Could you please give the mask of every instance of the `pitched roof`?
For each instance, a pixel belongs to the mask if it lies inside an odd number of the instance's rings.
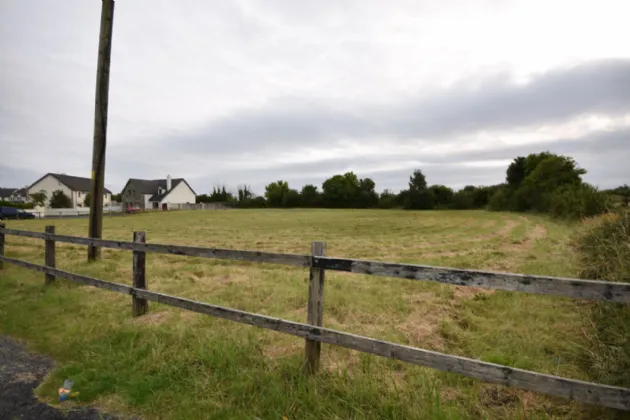
[[[127,182],[121,193],[125,191],[130,184],[133,185],[133,189],[143,194],[152,194],[148,201],[160,201],[165,197],[176,187],[182,182],[184,182],[196,196],[196,194],[184,178],[175,178],[171,179],[171,190],[158,194],[158,187],[166,191],[167,181],[166,179],[147,180],[130,178]]]
[[[163,189],[166,189],[166,179],[149,180],[139,179],[130,178],[124,188],[123,191],[126,189],[129,184],[133,184],[133,188],[139,192],[143,194],[156,194],[159,186]],[[183,179],[177,178],[179,179],[172,179],[172,188],[176,187]]]
[[[12,195],[17,189],[18,188],[0,188],[0,197],[8,197]]]
[[[168,192],[164,192],[166,193],[159,194],[155,194],[149,198],[149,201],[152,202],[156,201],[159,202],[166,196]]]
[[[30,189],[34,185],[43,179],[48,176],[52,176],[59,180],[62,183],[72,190],[76,191],[87,192],[91,192],[92,180],[89,178],[80,177],[63,174],[48,173],[39,179],[28,187]],[[103,189],[105,193],[111,194],[111,191],[106,188]]]
[[[149,201],[160,201],[173,189],[182,182],[185,182],[185,180],[181,178],[176,179],[172,179],[171,190],[163,192],[162,194],[157,194],[157,185],[164,190],[166,190],[166,180],[164,179],[154,181],[158,183],[157,184],[153,196],[149,198]]]

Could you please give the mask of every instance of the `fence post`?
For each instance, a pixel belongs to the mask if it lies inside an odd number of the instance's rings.
[[[311,267],[310,269],[308,307],[307,312],[307,324],[323,327],[324,292],[325,276],[325,270]],[[313,374],[317,372],[320,364],[321,342],[306,339],[305,353],[306,369],[308,373]],[[326,246],[325,242],[312,242],[312,257],[325,256],[325,252]]]
[[[146,281],[146,251],[139,251],[133,250],[133,288],[145,289],[147,288]],[[132,294],[132,316],[137,317],[146,314],[148,311],[148,301],[145,299],[139,298]],[[133,241],[137,243],[146,243],[146,232],[133,232]]]
[[[56,248],[54,239],[45,239],[45,264],[47,267],[56,268]],[[48,285],[53,284],[56,278],[53,274],[45,273],[45,284]],[[45,226],[45,234],[55,235],[55,226]]]
[[[1,232],[0,233],[0,256],[4,256],[5,240],[5,234]],[[0,260],[0,270],[2,270],[4,265],[4,261]],[[0,222],[0,229],[4,229],[6,225],[5,224]]]

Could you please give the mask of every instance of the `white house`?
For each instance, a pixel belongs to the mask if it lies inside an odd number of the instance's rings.
[[[17,203],[26,203],[28,200],[26,188],[0,188],[0,201],[5,201]]]
[[[71,199],[73,207],[80,207],[84,206],[85,198],[87,194],[91,192],[92,182],[90,178],[77,177],[64,174],[60,174],[48,173],[27,188],[28,196],[42,191],[46,193],[46,201],[45,206],[48,207],[52,196],[55,191],[60,190]],[[111,191],[105,188],[103,198],[103,205],[108,207],[111,203]]]
[[[181,178],[172,179],[169,175],[165,179],[147,180],[130,178],[127,182],[121,193],[121,199],[124,207],[135,207],[145,209],[168,209],[170,204],[194,204],[196,201],[196,194],[185,179]]]

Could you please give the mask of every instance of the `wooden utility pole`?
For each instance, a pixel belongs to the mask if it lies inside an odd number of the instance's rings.
[[[102,0],[102,4],[100,30],[98,56],[96,90],[94,128],[93,143],[91,201],[89,221],[89,238],[102,238],[103,203],[107,125],[109,81],[111,50],[114,9],[114,0]],[[88,246],[88,261],[100,260],[101,252],[100,247]]]

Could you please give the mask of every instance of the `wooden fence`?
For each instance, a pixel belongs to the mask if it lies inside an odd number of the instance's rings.
[[[323,328],[325,272],[331,270],[458,285],[605,301],[620,304],[630,304],[630,284],[576,279],[457,269],[419,265],[391,263],[326,257],[324,242],[313,242],[311,255],[300,255],[146,243],[145,232],[134,232],[132,242],[56,235],[54,226],[47,226],[44,233],[9,229],[0,223],[0,271],[6,262],[44,273],[46,285],[60,278],[132,296],[132,316],[140,316],[148,312],[148,300],[196,312],[305,338],[305,369],[312,374],[318,371],[322,342],[457,374],[495,383],[586,403],[630,411],[630,389],[587,382],[524,370],[501,365],[383,341],[339,331]],[[146,270],[146,252],[188,256],[280,264],[310,268],[307,323],[299,323],[196,301],[147,290]],[[133,251],[133,287],[64,271],[56,268],[55,242],[95,246]],[[9,235],[45,240],[45,266],[4,256],[5,238]]]

